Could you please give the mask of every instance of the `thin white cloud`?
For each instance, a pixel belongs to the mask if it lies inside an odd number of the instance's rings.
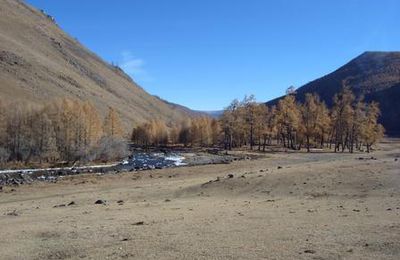
[[[128,74],[134,79],[139,81],[143,81],[145,82],[154,80],[149,76],[149,75],[145,68],[144,69],[145,64],[144,60],[136,57],[129,51],[125,51],[121,53],[121,61],[119,66]]]

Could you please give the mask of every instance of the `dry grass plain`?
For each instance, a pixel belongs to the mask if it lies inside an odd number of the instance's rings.
[[[400,157],[400,141],[392,139],[381,143],[378,150],[371,154],[297,153],[284,153],[266,154],[259,160],[239,161],[225,165],[211,165],[99,176],[95,175],[85,175],[70,177],[56,183],[37,183],[14,188],[5,186],[0,194],[0,259],[238,259],[400,259],[400,163],[396,158]],[[94,204],[97,199],[107,200],[105,205]],[[67,205],[73,201],[74,205]]]

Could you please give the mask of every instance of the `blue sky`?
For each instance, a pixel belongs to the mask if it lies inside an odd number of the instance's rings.
[[[27,0],[27,2],[55,16],[58,24],[66,31],[105,60],[119,64],[147,91],[170,101],[200,110],[217,110],[226,106],[233,98],[241,98],[246,94],[255,94],[258,101],[266,101],[284,94],[286,88],[292,85],[297,87],[332,71],[367,50],[400,51],[400,1],[394,0],[341,0],[324,1],[314,0],[269,0],[120,0],[116,1],[80,0]]]

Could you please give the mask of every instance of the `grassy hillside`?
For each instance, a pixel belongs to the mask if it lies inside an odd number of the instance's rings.
[[[118,111],[127,127],[155,118],[161,119],[167,122],[178,121],[192,114],[191,110],[177,106],[173,106],[147,93],[120,69],[105,62],[95,54],[83,46],[76,40],[61,30],[53,19],[46,14],[20,1],[12,0],[0,0],[0,94],[2,98],[16,101],[21,100],[28,103],[39,103],[43,101],[59,97],[67,97],[92,101],[102,114],[106,113],[108,106],[112,106]]]

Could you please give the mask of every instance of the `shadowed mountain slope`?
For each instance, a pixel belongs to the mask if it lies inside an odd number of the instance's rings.
[[[400,133],[400,119],[399,115],[400,107],[399,103],[400,97],[400,90],[399,86],[400,80],[400,52],[365,52],[337,70],[325,76],[311,82],[297,89],[296,93],[296,97],[299,101],[303,101],[306,93],[317,93],[328,106],[332,105],[332,97],[341,90],[343,85],[349,86],[357,96],[363,95],[368,102],[374,101],[379,102],[382,113],[381,121],[389,134],[396,134]],[[268,105],[273,105],[277,103],[280,98],[267,102]]]

